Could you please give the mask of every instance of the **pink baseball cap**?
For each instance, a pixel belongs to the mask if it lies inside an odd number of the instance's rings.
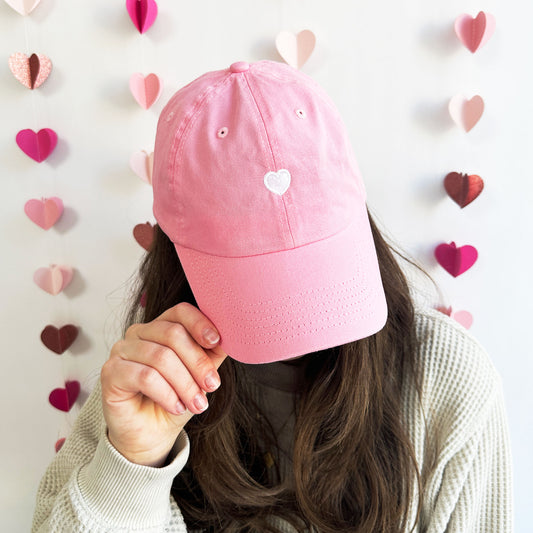
[[[265,363],[283,360],[354,341],[377,333],[387,321],[387,307],[366,207],[366,192],[343,122],[332,100],[311,77],[285,64],[266,60],[253,63],[238,62],[225,69],[206,73],[179,90],[166,105],[159,118],[154,151],[153,210],[157,222],[175,246],[179,258],[200,310],[214,323],[221,335],[221,348],[233,358],[244,363]]]

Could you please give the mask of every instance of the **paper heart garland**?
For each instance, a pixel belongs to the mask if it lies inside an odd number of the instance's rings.
[[[147,31],[154,23],[158,13],[158,8],[156,2],[153,0],[127,0],[126,5],[128,13],[134,25],[141,34]]]
[[[67,287],[72,280],[73,272],[71,268],[66,266],[53,264],[48,267],[39,268],[35,271],[33,279],[38,286],[45,291],[53,295],[56,295]]]
[[[78,333],[78,328],[73,325],[69,324],[59,328],[59,329],[52,325],[47,325],[41,333],[40,339],[46,347],[57,354],[61,355],[63,353],[73,344],[77,337]]]
[[[15,78],[26,87],[33,90],[41,86],[51,73],[52,68],[52,64],[49,58],[42,54],[33,54],[29,57],[23,53],[18,52],[11,55],[9,59],[9,67]]]
[[[484,45],[491,37],[495,31],[496,21],[493,15],[481,11],[475,18],[468,14],[463,14],[457,17],[454,26],[456,35],[465,47],[466,47],[473,53]]]
[[[476,95],[469,100],[461,95],[456,95],[450,100],[448,108],[450,115],[456,124],[468,132],[475,126],[483,114],[484,108],[484,102],[481,96]]]
[[[63,445],[66,439],[64,437],[59,439],[58,439],[55,444],[54,448],[55,448],[56,453],[59,452]]]
[[[444,243],[439,245],[435,248],[435,256],[439,264],[448,272],[453,276],[456,277],[471,268],[478,258],[478,253],[475,247],[467,245],[457,248],[457,247],[454,241],[449,244]]]
[[[24,210],[27,216],[37,225],[46,230],[50,228],[58,221],[62,214],[64,209],[62,199],[55,197],[51,197],[51,198],[33,199],[27,201],[24,207]]]
[[[130,78],[129,87],[130,85],[130,90],[136,101],[145,109],[149,109],[158,99],[162,91],[162,84],[160,79],[156,74],[152,73],[145,77],[140,73],[134,73]]]
[[[462,174],[455,172],[449,172],[444,179],[444,186],[447,193],[462,209],[469,204],[480,195],[484,187],[484,183],[481,177],[477,175]]]
[[[153,163],[153,152],[149,153],[143,150],[143,151],[136,152],[131,156],[130,161],[130,167],[136,175],[140,177],[142,180],[151,185],[152,181]]]
[[[154,236],[154,227],[148,222],[142,224],[138,224],[134,227],[133,232],[134,237],[138,244],[142,246],[145,250],[150,251]]]
[[[287,31],[283,31],[278,34],[276,38],[276,47],[279,53],[286,63],[298,69],[302,67],[311,55],[315,47],[316,42],[316,38],[314,34],[311,30],[302,30],[296,35]]]
[[[57,135],[52,129],[47,128],[39,130],[37,133],[30,129],[27,129],[19,131],[16,136],[16,142],[20,149],[27,155],[39,163],[47,159],[47,158],[53,151],[57,144]]]
[[[454,319],[466,329],[470,329],[473,323],[473,316],[468,311],[464,310],[453,312],[451,307],[437,307],[436,309],[441,312]]]
[[[67,412],[72,408],[78,397],[80,392],[80,383],[75,380],[65,382],[65,388],[57,388],[52,391],[49,396],[49,401],[52,406],[62,411]]]
[[[40,0],[5,0],[7,4],[15,10],[20,14],[25,16],[31,13],[40,2]]]

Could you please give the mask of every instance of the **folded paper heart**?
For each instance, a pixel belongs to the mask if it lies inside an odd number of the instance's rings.
[[[30,129],[27,129],[19,131],[16,136],[16,143],[23,152],[31,158],[40,163],[48,158],[55,148],[57,144],[57,135],[52,129],[46,128],[40,130],[37,133]]]
[[[56,453],[59,452],[63,445],[66,439],[64,437],[59,439],[58,439],[55,444],[54,448],[55,448]]]
[[[466,47],[473,53],[484,45],[491,37],[495,31],[496,21],[493,15],[480,11],[475,18],[468,14],[463,14],[457,17],[454,26],[456,35],[465,47]]]
[[[15,10],[20,14],[25,16],[31,13],[40,2],[40,0],[5,0],[7,4]]]
[[[57,354],[62,354],[71,346],[76,339],[78,334],[78,328],[73,325],[69,324],[57,329],[54,325],[47,325],[41,333],[40,339],[46,347]]]
[[[143,150],[143,151],[136,152],[131,156],[130,161],[130,167],[136,175],[140,177],[142,180],[151,185],[152,181],[153,161],[153,152],[149,153]]]
[[[35,271],[33,279],[38,286],[45,291],[53,295],[56,295],[67,287],[72,280],[73,272],[71,268],[66,266],[53,264],[48,267],[39,268]]]
[[[134,237],[138,244],[142,246],[145,250],[150,251],[154,236],[154,227],[148,222],[142,224],[138,224],[134,227],[133,232]]]
[[[478,253],[475,247],[467,245],[457,248],[457,247],[454,241],[449,244],[443,243],[437,246],[434,253],[437,261],[443,268],[453,276],[456,277],[471,268],[478,258]]]
[[[80,392],[80,383],[75,380],[65,382],[65,388],[57,388],[52,391],[49,396],[49,401],[52,406],[62,411],[67,412],[72,408],[78,397]]]
[[[456,95],[450,100],[448,108],[450,115],[456,124],[468,132],[475,126],[483,114],[484,108],[484,102],[481,96],[476,95],[469,100],[461,95]]]
[[[447,193],[462,209],[469,204],[480,195],[484,187],[484,183],[481,177],[476,175],[461,174],[457,172],[451,172],[444,178],[444,186]]]
[[[151,73],[145,77],[140,73],[134,73],[130,78],[129,86],[132,94],[141,107],[148,109],[157,101],[162,91],[162,84],[160,79],[156,74]]]
[[[147,295],[146,291],[143,291],[142,293],[139,301],[139,305],[143,308],[147,307],[146,306],[147,301]]]
[[[453,312],[451,307],[441,307],[443,306],[435,308],[439,311],[443,313],[452,318],[462,325],[466,329],[470,329],[473,323],[473,319],[472,315],[468,311],[464,310]]]
[[[147,31],[154,23],[158,13],[158,8],[156,2],[153,0],[127,0],[126,5],[128,13],[134,25],[141,34]]]
[[[286,63],[295,68],[300,68],[304,65],[311,55],[315,47],[316,42],[316,38],[314,34],[311,30],[303,30],[296,35],[288,31],[283,31],[278,34],[276,38],[276,47],[279,53]]]
[[[9,59],[9,67],[15,78],[26,87],[30,89],[35,89],[41,86],[48,77],[52,69],[52,64],[49,58],[42,54],[33,54],[29,57],[23,53],[18,52],[11,55]]]
[[[27,201],[24,207],[24,211],[31,221],[47,231],[58,221],[64,211],[62,199],[55,197],[50,198],[32,199]]]

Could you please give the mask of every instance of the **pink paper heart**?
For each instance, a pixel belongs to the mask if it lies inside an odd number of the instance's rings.
[[[140,177],[142,180],[151,185],[152,181],[153,163],[153,152],[149,153],[143,150],[143,151],[136,152],[131,156],[130,161],[130,167],[136,175]]]
[[[63,203],[61,199],[56,197],[50,197],[52,198],[32,199],[27,201],[24,207],[24,210],[27,216],[36,224],[46,230],[52,227],[60,218],[63,212]]]
[[[465,329],[469,329],[472,325],[473,321],[473,316],[468,311],[464,310],[460,310],[460,311],[455,312],[451,315],[454,320],[455,320],[462,325]]]
[[[80,392],[80,383],[75,380],[65,382],[65,388],[57,388],[52,391],[49,396],[49,401],[52,406],[62,411],[67,412],[72,408],[78,397]]]
[[[468,132],[475,126],[483,114],[484,108],[484,102],[481,96],[477,95],[468,100],[462,95],[456,95],[449,101],[449,112],[454,122]]]
[[[35,8],[40,2],[40,0],[5,0],[7,4],[15,10],[22,15],[27,15],[32,12]]]
[[[141,34],[147,31],[154,23],[158,13],[158,8],[156,2],[153,0],[127,0],[126,5],[128,13],[134,25]]]
[[[495,31],[496,21],[493,15],[480,11],[475,18],[468,14],[464,14],[457,17],[454,27],[457,36],[462,43],[473,53],[484,45],[491,37]]]
[[[36,133],[33,130],[29,129],[22,130],[17,133],[16,140],[18,146],[24,153],[39,163],[45,160],[50,155],[57,145],[57,134],[51,129],[45,128]]]
[[[278,34],[276,38],[276,48],[283,59],[291,66],[298,69],[302,67],[309,58],[315,48],[316,40],[314,33],[310,30],[303,30],[296,35],[287,31],[283,31]]]
[[[42,54],[33,54],[29,57],[22,53],[18,52],[11,55],[9,59],[9,67],[15,78],[26,87],[30,89],[35,89],[41,86],[48,77],[52,69],[52,64],[49,58]]]
[[[136,101],[145,109],[149,109],[158,99],[162,91],[162,84],[160,79],[157,75],[152,73],[145,77],[140,73],[135,73],[130,78],[129,87],[130,85],[130,90]]]
[[[72,280],[73,272],[71,268],[63,265],[50,265],[50,267],[45,267],[37,269],[34,274],[34,282],[43,290],[53,295],[56,295],[67,287]]]
[[[449,244],[444,243],[439,245],[435,248],[435,256],[439,264],[448,272],[453,276],[456,277],[463,273],[473,266],[478,257],[478,253],[475,247],[468,245],[457,248],[457,247],[454,241]]]

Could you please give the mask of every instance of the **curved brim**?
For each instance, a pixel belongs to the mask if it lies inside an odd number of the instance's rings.
[[[176,250],[200,310],[215,324],[221,336],[220,346],[229,356],[243,363],[266,363],[288,359],[368,337],[382,329],[387,320],[387,307],[366,208],[357,213],[348,227],[329,238],[290,250],[246,257],[220,257],[207,254],[175,244]]]

